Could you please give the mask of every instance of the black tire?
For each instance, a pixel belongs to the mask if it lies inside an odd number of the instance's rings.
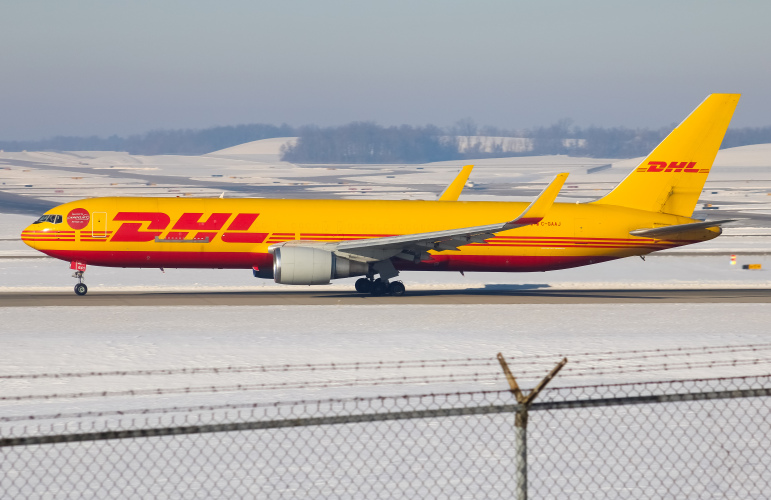
[[[370,293],[372,288],[372,281],[366,278],[359,278],[355,283],[355,288],[357,292],[362,293]]]
[[[82,283],[79,283],[75,285],[74,290],[77,295],[82,296],[86,295],[88,290],[86,284]]]
[[[388,291],[388,285],[379,278],[372,283],[372,287],[370,293],[374,296],[380,296],[385,295]]]
[[[388,284],[388,293],[393,296],[403,296],[406,290],[405,287],[401,281],[395,281]]]

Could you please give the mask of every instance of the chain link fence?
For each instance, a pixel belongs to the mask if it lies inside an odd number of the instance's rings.
[[[544,389],[529,409],[526,452],[529,491],[518,490],[516,472],[521,465],[515,430],[515,415],[523,409],[509,390],[393,397],[344,399],[278,404],[228,405],[182,409],[150,410],[134,414],[113,411],[44,416],[31,419],[0,417],[0,497],[40,499],[233,498],[525,498],[745,498],[768,498],[771,485],[771,377],[765,376],[550,388]]]

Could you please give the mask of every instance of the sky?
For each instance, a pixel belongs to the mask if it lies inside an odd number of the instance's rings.
[[[33,140],[59,135],[125,135],[169,128],[195,128],[252,123],[336,125],[364,119],[386,125],[449,125],[465,117],[479,124],[513,129],[552,124],[565,117],[582,126],[664,127],[678,123],[711,92],[743,93],[732,126],[771,126],[771,1],[685,1],[549,0],[523,2],[512,0],[391,0],[384,2],[344,0],[131,0],[3,0],[0,10],[0,140]]]

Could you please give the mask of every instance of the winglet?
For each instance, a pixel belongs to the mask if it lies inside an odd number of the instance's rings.
[[[551,207],[565,182],[569,174],[567,173],[559,173],[551,182],[525,210],[519,217],[507,223],[505,229],[509,229],[526,225],[536,224],[544,218]]]
[[[443,192],[437,201],[457,201],[461,193],[474,166],[472,165],[468,165],[463,167],[461,171],[448,187]]]

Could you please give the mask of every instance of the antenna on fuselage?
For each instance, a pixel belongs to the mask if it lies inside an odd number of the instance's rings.
[[[220,199],[224,199],[225,192],[223,191],[219,197]]]

